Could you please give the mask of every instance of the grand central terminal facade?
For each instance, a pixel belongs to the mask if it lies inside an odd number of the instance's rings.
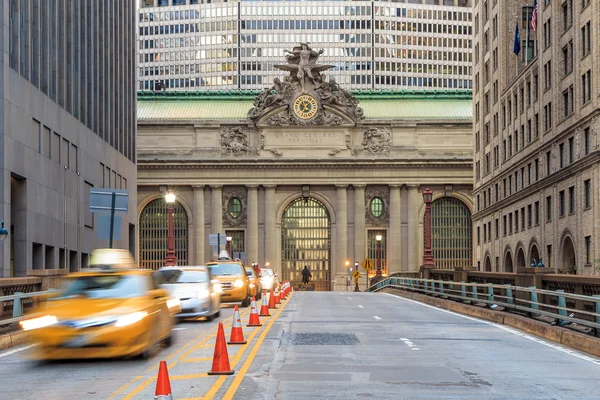
[[[423,258],[424,218],[423,189],[433,190],[432,217],[432,245],[436,266],[440,268],[468,267],[473,265],[472,198],[472,107],[470,92],[347,92],[324,72],[332,66],[317,64],[320,53],[303,44],[289,51],[285,64],[277,66],[283,72],[272,87],[260,92],[139,93],[138,98],[138,187],[139,239],[137,256],[141,265],[155,269],[163,265],[167,244],[167,205],[163,196],[169,192],[175,193],[174,216],[175,249],[179,265],[198,265],[216,258],[215,248],[209,245],[209,235],[220,233],[230,236],[229,250],[249,265],[253,262],[272,268],[284,279],[299,281],[305,264],[311,269],[316,288],[322,290],[346,290],[351,268],[368,257],[381,265],[383,274],[418,270]]]

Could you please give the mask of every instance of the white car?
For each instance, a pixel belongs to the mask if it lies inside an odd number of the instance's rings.
[[[181,313],[176,316],[180,318],[205,317],[210,321],[220,316],[221,294],[221,287],[218,280],[213,280],[210,268],[203,266],[188,266],[184,267],[164,267],[157,271],[153,277],[156,284],[161,286],[169,292],[171,296],[179,299],[181,304]]]
[[[268,291],[273,290],[280,285],[279,279],[272,269],[268,268],[262,268],[261,271],[261,281],[262,289]]]

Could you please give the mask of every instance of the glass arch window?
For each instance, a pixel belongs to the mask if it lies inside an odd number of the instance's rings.
[[[228,205],[228,212],[232,218],[236,219],[239,218],[242,212],[242,204],[240,199],[236,197],[234,197],[229,200]]]
[[[141,212],[139,222],[139,234],[140,258],[139,263],[140,267],[156,270],[164,266],[165,258],[168,246],[168,217],[167,204],[164,198],[159,198],[148,203]],[[175,250],[178,265],[188,265],[188,217],[186,212],[182,205],[176,201],[173,205],[173,228],[175,243]]]
[[[472,266],[472,233],[471,214],[469,209],[464,203],[457,199],[449,197],[442,197],[432,202],[431,207],[431,243],[434,260],[436,267],[440,269],[453,269],[456,267],[463,267]]]
[[[383,214],[384,210],[384,203],[382,198],[377,196],[377,197],[372,198],[370,202],[370,211],[372,216],[376,218],[380,218]]]

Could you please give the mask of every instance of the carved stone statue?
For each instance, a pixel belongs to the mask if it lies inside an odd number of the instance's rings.
[[[289,71],[294,78],[300,83],[302,93],[306,93],[309,88],[317,88],[321,79],[320,72],[335,67],[331,65],[321,65],[317,64],[318,57],[323,54],[324,50],[315,51],[306,43],[301,43],[300,46],[293,47],[292,51],[286,50],[286,61],[288,61],[288,65],[275,65],[275,68],[283,70]],[[308,78],[310,85],[305,84]]]
[[[248,150],[248,141],[247,134],[243,131],[241,127],[226,127],[222,128],[220,142],[222,151],[228,153],[233,154],[237,154],[245,152]]]
[[[386,128],[370,128],[363,132],[362,148],[366,151],[373,153],[382,153],[389,152],[391,147],[391,136],[389,132]]]

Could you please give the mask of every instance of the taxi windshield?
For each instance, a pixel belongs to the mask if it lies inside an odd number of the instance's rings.
[[[197,283],[208,282],[208,276],[207,272],[203,271],[188,271],[177,269],[170,269],[168,270],[162,270],[157,273],[160,275],[160,281],[165,284],[176,284],[193,283]]]
[[[215,264],[210,266],[211,270],[212,268],[213,275],[224,276],[239,276],[243,275],[242,270],[239,264]]]
[[[142,276],[113,274],[114,275],[100,275],[82,276],[72,279],[68,279],[64,281],[65,288],[60,295],[54,298],[55,300],[79,297],[93,299],[120,298],[127,298],[141,296],[145,291],[145,282]]]

